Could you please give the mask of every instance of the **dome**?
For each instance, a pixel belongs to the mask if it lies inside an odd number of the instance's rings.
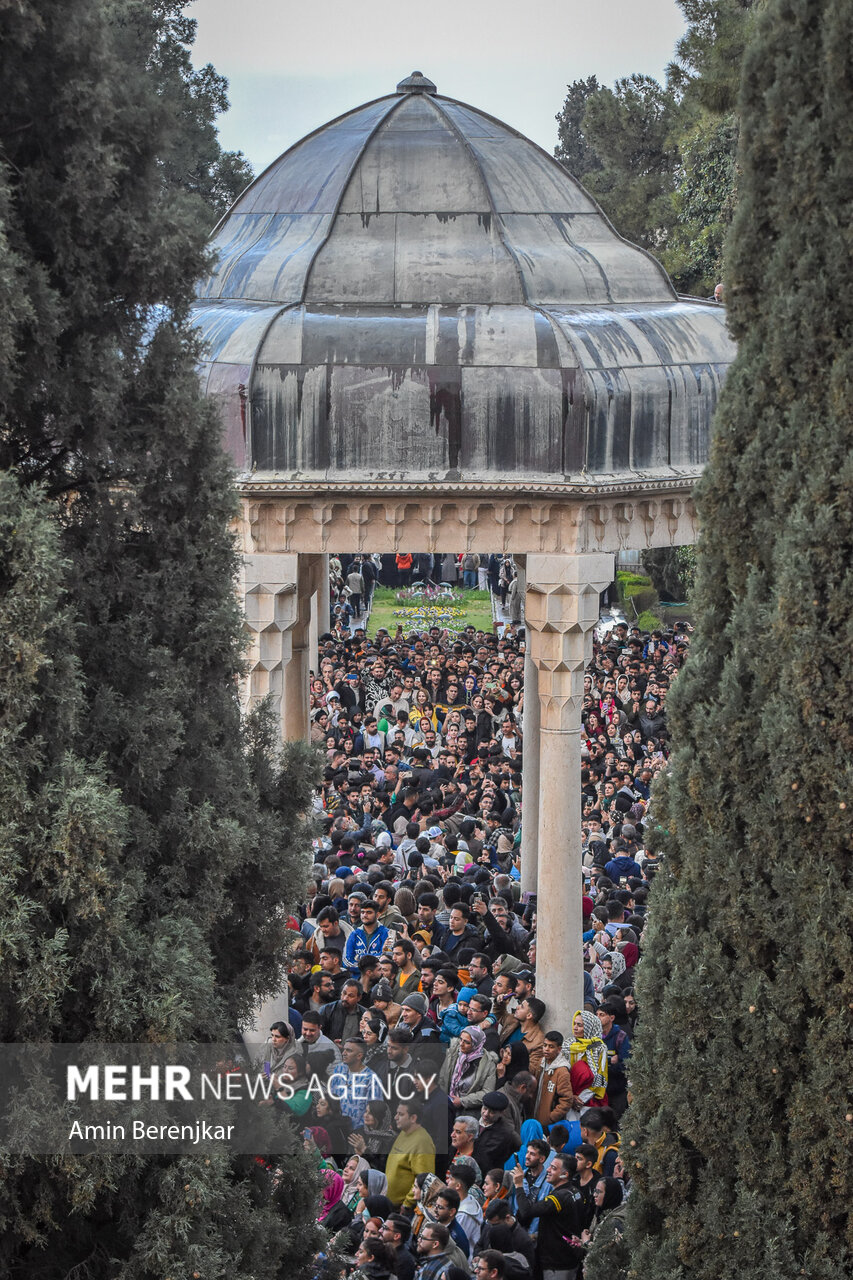
[[[661,264],[617,235],[592,198],[552,157],[504,123],[442,94],[417,71],[390,95],[350,111],[297,143],[250,185],[213,233],[216,267],[199,288],[195,319],[206,341],[205,387],[222,401],[229,447],[240,469],[305,480],[360,477],[480,480],[508,471],[569,483],[586,472],[613,475],[694,469],[705,461],[709,418],[733,350],[720,306],[678,298]]]

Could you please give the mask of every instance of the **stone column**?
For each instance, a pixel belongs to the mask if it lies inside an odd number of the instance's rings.
[[[312,557],[300,553],[297,558],[296,604],[294,620],[291,629],[291,648],[289,660],[284,666],[283,695],[283,736],[285,740],[309,740],[309,668],[310,664],[309,641],[313,570]]]
[[[523,777],[521,859],[521,887],[523,892],[536,893],[538,883],[540,788],[540,710],[537,669],[531,653],[529,628],[527,634],[524,673],[525,699],[524,703],[522,763]]]
[[[314,558],[314,580],[315,586],[311,599],[311,615],[309,635],[310,667],[317,674],[319,670],[319,637],[330,630],[329,556],[324,554]]]
[[[525,692],[523,723],[522,769],[523,781],[521,856],[521,888],[524,893],[536,893],[538,874],[538,834],[539,812],[539,748],[540,720],[537,673],[531,654],[530,633],[527,629],[525,640],[524,688]],[[519,581],[519,591],[526,594],[526,556],[515,557]]]
[[[582,1007],[583,973],[581,934],[582,860],[581,855],[580,740],[584,669],[591,656],[593,629],[599,617],[599,594],[613,579],[613,555],[607,554],[551,555],[532,554],[527,556],[526,623],[529,650],[538,678],[540,720],[537,921],[537,996],[547,1003],[546,1023],[569,1036],[573,1011]]]
[[[317,557],[317,572],[318,576],[316,589],[317,599],[317,612],[318,634],[323,635],[329,632],[331,628],[331,614],[329,564],[329,554],[323,554]]]
[[[310,598],[309,645],[309,666],[311,671],[316,674],[319,669],[319,637],[317,592],[313,592]]]
[[[254,553],[243,557],[242,586],[246,628],[249,636],[247,655],[249,670],[241,689],[241,701],[245,712],[271,694],[283,726],[283,707],[284,673],[292,655],[292,630],[298,615],[297,586],[298,556],[290,553]]]

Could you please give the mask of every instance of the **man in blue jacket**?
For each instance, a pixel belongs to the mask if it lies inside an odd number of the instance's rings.
[[[359,970],[359,961],[365,954],[378,957],[382,955],[384,945],[389,936],[389,930],[378,922],[378,907],[374,900],[361,903],[361,924],[351,932],[347,940],[344,951],[344,964],[351,973],[357,974]]]
[[[614,852],[615,856],[605,864],[605,871],[607,875],[617,886],[621,877],[641,877],[641,870],[638,863],[622,848],[617,846]]]

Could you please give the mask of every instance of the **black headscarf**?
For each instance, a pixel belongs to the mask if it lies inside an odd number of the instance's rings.
[[[623,1184],[619,1179],[607,1176],[601,1179],[599,1185],[604,1187],[604,1193],[603,1198],[599,1207],[601,1212],[617,1207],[623,1203]]]
[[[394,1206],[388,1197],[384,1195],[368,1195],[364,1200],[364,1204],[370,1216],[385,1219],[394,1211]],[[612,1178],[611,1181],[617,1181]]]
[[[505,1081],[510,1082],[520,1071],[529,1071],[529,1051],[523,1041],[518,1041],[502,1047],[508,1047],[510,1051],[510,1061],[506,1068]]]

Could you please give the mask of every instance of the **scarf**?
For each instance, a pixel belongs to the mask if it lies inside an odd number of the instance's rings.
[[[446,1189],[445,1184],[434,1174],[429,1173],[416,1175],[415,1184],[419,1187],[420,1197],[416,1199],[412,1224],[412,1236],[416,1238],[425,1222],[433,1223],[437,1221],[433,1212],[433,1205],[439,1194]]]
[[[367,1155],[387,1155],[397,1136],[397,1132],[394,1128],[390,1110],[387,1104],[381,1103],[381,1113],[374,1128],[369,1129],[364,1125],[361,1130],[365,1142],[365,1151]]]
[[[639,959],[639,949],[636,943],[628,942],[623,945],[621,952],[621,957],[624,961],[625,969],[631,969],[636,965]],[[614,965],[614,977],[618,976]]]
[[[525,1163],[528,1143],[533,1138],[544,1138],[544,1131],[540,1122],[534,1119],[528,1119],[523,1122],[520,1130],[521,1144],[518,1154],[518,1160],[523,1170],[526,1166]],[[511,1172],[516,1166],[515,1156],[511,1155],[504,1164],[504,1170]]]
[[[332,1144],[328,1132],[324,1127],[316,1126],[311,1126],[310,1132],[315,1145],[322,1156],[327,1157],[332,1155]]]
[[[569,1049],[569,1057],[572,1064],[585,1060],[593,1074],[592,1093],[600,1100],[606,1092],[607,1080],[607,1051],[603,1041],[603,1030],[600,1020],[593,1014],[585,1010],[576,1012],[573,1018],[581,1017],[583,1021],[585,1036],[572,1042]]]
[[[449,1093],[452,1095],[459,1094],[463,1079],[479,1059],[483,1056],[485,1040],[485,1033],[477,1026],[469,1025],[465,1030],[473,1042],[473,1047],[470,1053],[465,1054],[460,1051],[451,1077]]]
[[[363,1157],[359,1157],[358,1162],[351,1177],[345,1181],[341,1197],[349,1208],[354,1209],[356,1202],[362,1197],[358,1187],[358,1180],[370,1167],[368,1161]]]
[[[323,1191],[323,1208],[317,1219],[318,1223],[323,1221],[333,1207],[341,1198],[344,1182],[340,1174],[327,1169],[325,1184]]]
[[[288,1034],[283,1046],[270,1046],[269,1057],[270,1074],[275,1075],[283,1066],[287,1058],[293,1056],[295,1041],[293,1030],[290,1024],[286,1023]]]
[[[370,1167],[365,1175],[365,1179],[367,1184],[368,1194],[367,1198],[375,1196],[384,1196],[387,1189],[387,1179],[384,1173]]]
[[[612,964],[612,971],[611,982],[621,975],[626,971],[627,965],[627,960],[623,952],[615,950],[610,953]],[[633,944],[625,944],[629,946]]]

